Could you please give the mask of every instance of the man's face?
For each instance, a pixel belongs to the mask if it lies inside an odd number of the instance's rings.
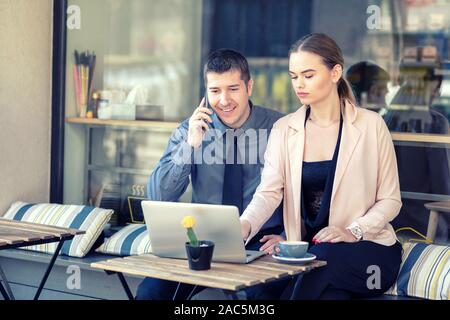
[[[380,108],[386,106],[386,96],[388,92],[388,88],[387,83],[386,81],[379,81],[379,82],[372,85],[369,89],[367,97],[367,102],[379,106]]]
[[[207,84],[207,89],[208,99],[211,106],[223,123],[232,128],[240,128],[248,118],[250,114],[250,107],[248,101],[252,91],[252,81],[250,78],[247,87],[242,79],[240,71],[232,70],[224,73],[208,72],[206,76]]]

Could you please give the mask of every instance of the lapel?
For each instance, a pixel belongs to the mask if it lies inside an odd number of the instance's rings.
[[[330,205],[331,209],[333,205],[333,200],[338,189],[346,169],[350,161],[351,157],[358,142],[360,137],[360,132],[357,127],[353,124],[356,119],[357,113],[357,109],[354,105],[347,101],[346,100],[343,115],[343,125],[340,148],[339,151],[334,180]]]
[[[302,170],[305,136],[304,124],[307,107],[303,106],[294,113],[288,122],[288,126],[293,129],[288,138],[288,163],[290,170],[291,176],[293,200],[295,213],[295,218],[296,222],[300,222],[300,189],[302,178],[301,174]]]
[[[288,126],[293,129],[288,138],[288,163],[291,170],[291,175],[293,200],[296,220],[300,221],[300,190],[302,179],[301,175],[303,159],[305,136],[304,123],[306,114],[307,106],[303,105],[300,109],[293,113],[288,122]],[[352,155],[360,137],[360,132],[353,124],[357,116],[357,108],[347,100],[343,109],[343,126],[340,146],[333,185],[330,207],[332,207],[334,198]]]

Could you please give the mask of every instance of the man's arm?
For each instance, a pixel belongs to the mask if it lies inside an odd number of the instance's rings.
[[[189,176],[191,172],[192,161],[191,161],[193,149],[187,142],[188,128],[188,122],[184,121],[173,133],[170,138],[167,147],[162,156],[149,178],[147,188],[148,199],[162,201],[177,201],[183,194],[186,190],[189,184]]]
[[[193,156],[194,148],[198,148],[202,143],[205,131],[209,128],[208,123],[212,122],[212,110],[205,107],[205,97],[194,111],[191,117],[183,122],[174,132],[171,137],[168,145],[162,157],[149,178],[147,190],[148,197],[152,200],[167,201],[177,201],[186,190],[189,184],[189,177],[193,163]]]

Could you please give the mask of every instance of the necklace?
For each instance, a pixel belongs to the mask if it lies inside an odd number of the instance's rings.
[[[317,126],[321,128],[328,128],[334,125],[339,122],[339,119],[337,120],[332,121],[331,123],[325,126],[320,125],[316,122],[310,117],[307,119],[309,120]]]

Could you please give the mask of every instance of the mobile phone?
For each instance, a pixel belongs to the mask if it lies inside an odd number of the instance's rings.
[[[211,109],[212,111],[212,109],[209,104],[208,100],[208,96],[206,90],[204,96],[204,101],[205,107]]]
[[[205,90],[204,99],[204,106],[209,109],[214,113],[214,111],[210,105],[209,105],[207,92]],[[210,129],[212,124],[213,123],[211,123],[207,121],[207,124]],[[212,116],[212,115],[213,114],[209,115]]]

